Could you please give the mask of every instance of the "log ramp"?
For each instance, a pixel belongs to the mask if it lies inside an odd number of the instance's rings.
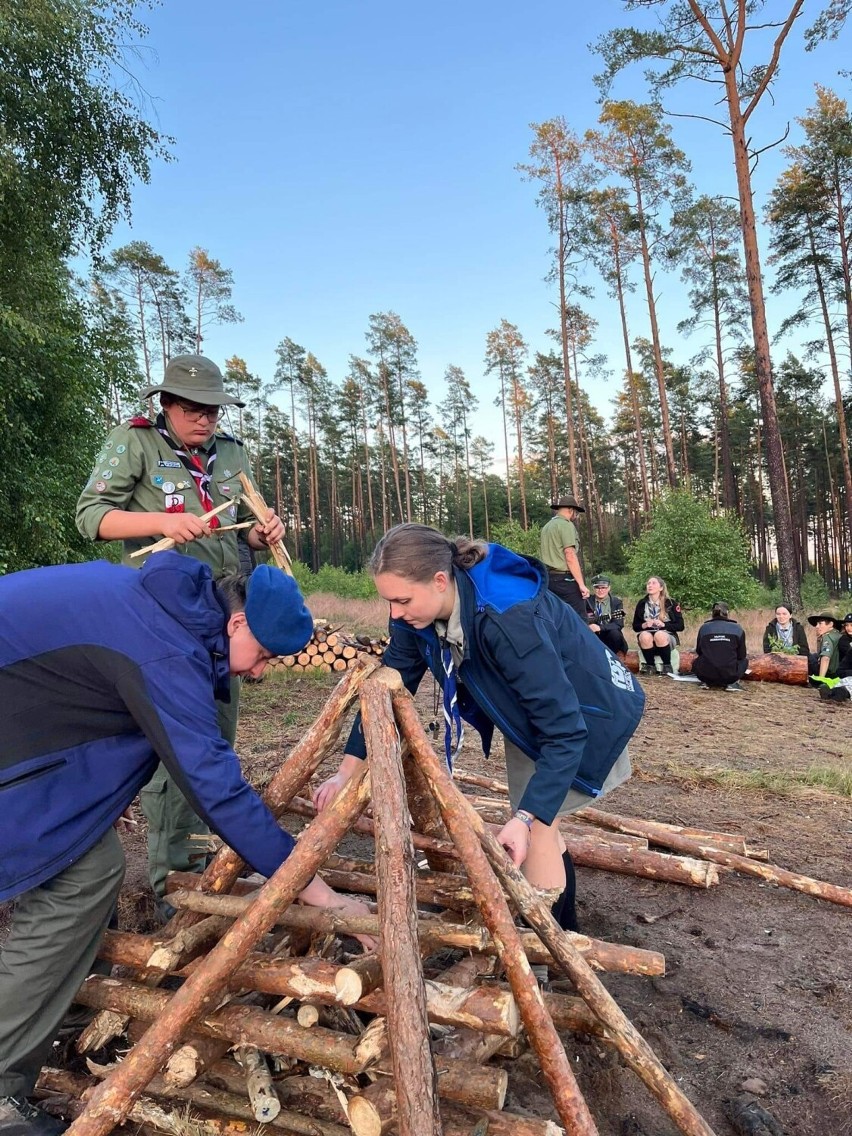
[[[132,977],[90,976],[75,1000],[99,1012],[77,1042],[84,1053],[124,1033],[131,1048],[113,1067],[88,1062],[91,1076],[45,1068],[37,1092],[71,1121],[70,1136],[105,1136],[127,1120],[173,1136],[242,1136],[259,1122],[274,1132],[311,1136],[439,1136],[594,1136],[599,1129],[576,1081],[561,1033],[591,1035],[617,1050],[684,1136],[714,1136],[710,1128],[609,994],[596,973],[664,974],[664,958],[657,953],[563,932],[479,815],[500,809],[501,800],[464,797],[433,748],[397,673],[364,656],[343,677],[316,720],[267,786],[263,798],[278,817],[290,810],[309,819],[291,856],[265,884],[239,878],[245,865],[231,849],[222,847],[201,876],[173,873],[168,886],[178,913],[156,937],[108,931],[99,955]],[[736,836],[654,824],[586,809],[563,825],[576,859],[623,872],[633,856],[639,873],[703,888],[719,881],[716,865],[743,871],[742,863],[769,871]],[[319,817],[299,794],[337,745],[346,713],[360,699],[369,759]],[[523,1040],[535,1051],[560,1123],[504,1111],[508,1073],[489,1059],[519,1055]],[[377,913],[358,917],[292,903],[318,869],[334,887],[377,898]],[[350,830],[374,837],[374,861],[341,859],[334,850]],[[541,961],[572,979],[574,995],[542,992],[529,965]],[[379,953],[345,956],[339,935],[378,935]],[[447,951],[467,952],[460,962],[424,977],[423,959],[445,959]],[[466,773],[456,779],[502,795],[506,786]]]

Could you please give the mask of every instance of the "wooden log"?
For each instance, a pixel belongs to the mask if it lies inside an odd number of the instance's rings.
[[[536,1052],[562,1122],[570,1130],[581,1136],[597,1134],[597,1128],[577,1084],[563,1046],[544,1007],[539,987],[531,971],[506,900],[473,830],[463,820],[457,801],[482,825],[474,810],[467,805],[426,738],[411,697],[402,687],[401,682],[392,694],[394,708],[401,730],[435,795],[445,824],[461,856],[483,920],[494,938],[501,946],[500,954],[528,1035]]]
[[[173,996],[168,1007],[110,1077],[95,1092],[85,1111],[70,1128],[71,1136],[104,1136],[123,1121],[133,1101],[162,1065],[194,1021],[217,999],[227,983],[229,973],[243,962],[254,945],[274,924],[277,911],[286,907],[311,880],[317,868],[341,839],[369,800],[369,774],[359,769],[317,819],[303,833],[291,854],[265,885],[247,913],[231,927],[194,973]],[[251,1013],[250,1008],[226,1008],[221,1013]]]
[[[806,657],[789,655],[756,653],[748,653],[748,671],[743,678],[750,680],[782,683],[788,685],[806,685],[808,676]],[[695,651],[679,648],[679,674],[691,674],[696,655]],[[638,673],[640,660],[636,651],[629,651],[626,656],[620,656],[622,662],[634,673]]]
[[[369,995],[382,985],[383,979],[382,961],[379,955],[372,953],[362,955],[352,960],[345,966],[339,968],[335,974],[334,983],[337,1000],[344,1005],[353,1005]]]
[[[484,1063],[501,1050],[504,1043],[507,1039],[495,1033],[486,1034],[472,1029],[468,1026],[462,1026],[436,1039],[433,1045],[438,1069],[459,1060]],[[474,989],[480,978],[493,976],[496,972],[499,960],[495,956],[475,953],[464,958],[440,975],[441,982],[469,991]]]
[[[661,953],[595,939],[582,935],[566,932],[573,944],[594,968],[605,972],[658,976],[665,975],[665,958]],[[278,925],[332,934],[379,934],[379,924],[376,916],[354,916],[338,915],[317,908],[291,907],[277,917]],[[494,954],[498,950],[485,927],[454,924],[438,919],[421,917],[418,922],[418,932],[426,950],[448,947]],[[200,912],[215,912],[235,918],[242,914],[256,893],[257,887],[240,880],[234,887],[234,894],[223,896],[209,896],[192,891],[178,890],[177,885],[194,878],[191,873],[172,873],[168,880],[176,889],[169,891],[170,900],[177,906]],[[550,963],[554,960],[534,931],[521,932],[521,941],[525,951],[532,962]]]
[[[322,656],[323,662],[331,666],[336,660],[336,656],[332,650],[326,650]]]
[[[231,1047],[231,1041],[212,1037],[194,1036],[178,1047],[168,1059],[163,1074],[164,1082],[174,1088],[187,1087],[224,1057]]]
[[[441,907],[458,912],[466,912],[475,905],[473,892],[469,887],[419,879],[415,879],[415,889],[418,903]],[[375,895],[378,889],[375,875],[323,867],[320,872],[321,877],[333,888],[359,895]],[[458,877],[446,876],[450,880]]]
[[[347,670],[347,663],[345,659],[339,658],[332,664],[332,670],[338,672]]]
[[[229,1092],[208,1083],[188,1086],[182,1089],[169,1086],[159,1077],[154,1077],[148,1089],[152,1096],[143,1096],[131,1110],[130,1117],[136,1122],[176,1136],[197,1132],[202,1136],[246,1136],[247,1128],[245,1121],[254,1122],[250,1104],[245,1098],[245,1082],[234,1080],[234,1090]],[[282,1110],[269,1122],[272,1131],[281,1131],[291,1136],[349,1136],[351,1129],[318,1112],[313,1104],[317,1094],[307,1086],[303,1105],[311,1111],[302,1111],[302,1100],[291,1102],[301,1107]],[[40,1093],[59,1093],[80,1098],[95,1087],[96,1081],[69,1071],[44,1068],[39,1078],[38,1089]],[[173,1111],[163,1109],[153,1097],[181,1102],[181,1108]],[[214,1111],[235,1119],[238,1123],[231,1124],[211,1116]],[[201,1114],[187,1116],[187,1103],[203,1110]],[[338,1106],[337,1117],[342,1117]]]
[[[305,667],[310,666],[310,655],[305,651],[301,651],[297,657],[297,661],[300,666]]]
[[[320,668],[325,665],[322,656],[318,654],[314,654],[310,660],[310,666],[314,668]]]
[[[615,844],[610,844],[574,837],[566,833],[563,838],[566,846],[575,864],[638,877],[699,888],[708,888],[719,884],[718,870],[704,859],[669,855],[661,852]]]
[[[296,1015],[296,1019],[299,1025],[304,1028],[312,1028],[320,1022],[320,1009],[315,1005],[307,1002],[300,1005]]]
[[[473,1106],[462,1107],[441,1105],[442,1133],[446,1136],[475,1136],[478,1132],[490,1136],[565,1136],[564,1130],[551,1121],[490,1109],[484,1109]],[[364,1091],[352,1097],[349,1103],[349,1121],[355,1136],[381,1136],[395,1130],[396,1115],[394,1085],[385,1081],[376,1081]]]
[[[320,1027],[305,1031],[293,1020],[249,1005],[231,1003],[207,1013],[193,1024],[193,1030],[200,1035],[233,1044],[251,1044],[268,1053],[285,1055],[343,1073],[354,1074],[364,1072],[364,1063],[356,1057],[357,1038],[351,1035]],[[127,1016],[154,1023],[170,1012],[173,1001],[180,993],[171,994],[161,989],[145,987],[127,980],[91,975],[80,989],[78,997],[81,1004],[97,1008],[113,1008]],[[153,1027],[149,1027],[146,1033],[124,1060],[120,1069],[140,1050]]]
[[[347,660],[353,660],[357,657],[358,653],[357,649],[349,644],[343,647],[342,657]]]
[[[245,1071],[247,1092],[253,1116],[259,1123],[267,1123],[281,1113],[281,1104],[276,1094],[270,1071],[265,1058],[255,1046],[242,1045],[234,1048],[234,1057],[237,1063]]]
[[[612,1034],[620,1053],[648,1086],[686,1136],[713,1136],[711,1128],[669,1075],[642,1036],[632,1025],[554,920],[550,912],[454,784],[426,738],[411,696],[401,687],[392,693],[394,709],[402,733],[431,783],[448,828],[465,861],[485,921],[494,936],[503,943],[505,953],[501,954],[532,1045],[537,1053],[563,1122],[569,1130],[574,1121],[576,1086],[567,1102],[559,1084],[556,1064],[551,1060],[553,1047],[559,1049],[572,1082],[573,1078],[561,1043],[544,1040],[557,1036],[535,985],[536,999],[529,999],[528,965],[525,957],[519,958],[520,944],[513,943],[514,925],[509,926],[506,939],[493,916],[493,909],[486,896],[491,893],[494,903],[508,914],[500,887],[491,887],[492,874],[485,871],[477,854],[485,855],[522,914],[569,975],[583,998]]]
[[[308,655],[311,660],[319,654],[319,648],[315,642],[309,641],[304,648],[304,653]]]
[[[426,980],[426,994],[428,1018],[430,1022],[472,1029],[477,1032],[508,1037],[516,1036],[520,1026],[520,1018],[514,998],[508,990],[501,990],[496,987],[482,987],[469,990],[445,984],[441,981]],[[384,991],[374,991],[356,1003],[354,1008],[381,1015],[386,1014],[387,1000]]]
[[[276,1091],[284,1108],[297,1109],[309,1118],[343,1123],[347,1125],[347,1134],[350,1130],[339,1099],[327,1080],[303,1074],[292,1074],[275,1080]],[[241,1071],[230,1059],[225,1059],[207,1074],[204,1084],[223,1088],[234,1094],[245,1094],[245,1081]]]
[[[769,859],[766,850],[751,850],[745,838],[732,834],[677,825],[614,814],[588,806],[572,814],[575,818],[589,825],[616,832],[641,836],[656,844],[697,854],[700,846],[712,845],[723,850],[761,860]]]
[[[417,932],[417,902],[414,885],[415,855],[410,835],[411,823],[402,768],[402,755],[388,687],[381,671],[362,686],[361,699],[362,724],[372,778],[372,796],[376,835],[375,841],[385,1013],[388,1024],[391,1059],[396,1084],[397,1122],[401,1136],[442,1136],[434,1063],[431,1052],[425,988]]]
[[[242,488],[242,500],[249,508],[261,524],[266,524],[269,512],[269,508],[258,490],[245,473],[241,470],[239,475]],[[276,566],[292,577],[291,559],[282,541],[278,540],[267,545],[268,550]]]
[[[416,763],[409,760],[403,765],[408,804],[414,827],[418,833],[434,841],[439,850],[441,842],[447,845],[447,851],[428,850],[423,842],[414,837],[415,847],[423,849],[426,853],[426,859],[431,869],[455,875],[463,875],[463,870],[456,851],[448,839],[448,835],[435,800],[423,775]]]

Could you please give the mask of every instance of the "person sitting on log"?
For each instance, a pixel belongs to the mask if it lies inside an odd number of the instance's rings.
[[[604,575],[598,575],[592,580],[593,594],[586,601],[587,619],[589,627],[610,650],[617,654],[627,654],[628,646],[623,634],[625,615],[623,608],[623,600],[619,597],[611,594],[611,580]]]
[[[698,632],[696,644],[696,657],[692,666],[692,673],[701,680],[701,689],[717,688],[732,691],[743,691],[740,681],[748,667],[745,632],[743,628],[730,617],[728,605],[720,600],[712,608],[711,618],[703,623]]]
[[[839,644],[841,636],[841,623],[828,613],[821,613],[808,617],[808,623],[816,629],[818,638],[816,651],[808,654],[808,664],[809,684],[816,686],[822,685],[821,680],[837,678],[840,658]]]
[[[462,538],[451,541],[429,526],[410,523],[393,527],[378,543],[368,565],[380,596],[389,603],[391,639],[382,663],[399,671],[412,694],[430,669],[443,690],[446,756],[449,767],[461,745],[464,720],[478,730],[487,756],[495,727],[503,734],[512,814],[498,838],[530,882],[551,900],[554,916],[564,929],[576,930],[574,864],[562,843],[557,819],[586,805],[626,780],[632,771],[626,745],[640,721],[645,698],[628,669],[589,632],[577,613],[549,590],[545,565],[499,545]],[[327,806],[367,753],[359,718],[355,721],[340,768],[313,795],[317,810]]]
[[[763,637],[763,653],[798,654],[803,657],[807,657],[810,650],[804,626],[792,616],[790,607],[782,602],[775,609],[775,618],[767,624]]]
[[[278,570],[262,565],[250,576],[229,576],[214,584],[210,568],[194,558],[166,551],[152,556],[140,571],[102,562],[39,568],[0,577],[0,698],[11,711],[0,744],[0,795],[6,820],[0,827],[0,901],[16,900],[7,937],[0,951],[0,1128],[3,1136],[52,1136],[66,1127],[27,1102],[76,991],[89,974],[124,878],[124,853],[115,826],[162,760],[198,813],[255,870],[269,877],[288,856],[295,844],[241,774],[238,758],[218,729],[215,700],[228,697],[230,675],[261,675],[270,658],[302,648],[314,626],[295,581]],[[299,895],[303,903],[367,914],[366,905],[335,892],[316,876]]]
[[[650,576],[646,584],[646,593],[636,606],[632,626],[637,633],[640,658],[640,674],[652,675],[657,673],[655,659],[660,657],[662,674],[672,674],[671,653],[673,647],[679,643],[678,633],[684,631],[684,622],[680,605],[668,595],[665,581],[660,576]]]

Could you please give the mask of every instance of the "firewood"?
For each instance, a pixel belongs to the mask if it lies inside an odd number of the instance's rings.
[[[347,670],[347,663],[345,659],[339,658],[332,664],[332,669],[337,672]]]
[[[340,641],[340,636],[336,633],[331,633],[327,635],[326,640],[327,647],[333,648],[339,645]]]
[[[229,973],[244,960],[254,945],[274,924],[276,911],[286,907],[310,881],[319,865],[336,845],[365,806],[369,797],[369,773],[358,771],[318,818],[304,833],[289,857],[265,885],[247,913],[231,927],[195,972],[174,995],[167,1008],[109,1078],[95,1092],[85,1111],[72,1125],[71,1136],[104,1136],[123,1120],[133,1102],[195,1019],[217,998],[227,982]],[[219,1013],[252,1013],[252,1008],[226,1008]]]
[[[506,939],[495,915],[502,916],[505,905],[501,891],[482,863],[486,857],[520,911],[568,973],[583,998],[610,1031],[621,1054],[636,1071],[686,1136],[711,1136],[713,1132],[591,970],[496,839],[456,787],[426,737],[409,693],[401,688],[393,691],[394,709],[400,729],[432,785],[447,827],[464,859],[486,925],[504,945],[503,961],[531,1042],[535,1048],[560,1116],[567,1127],[577,1122],[579,1090],[574,1083],[566,1093],[560,1083],[558,1064],[563,1064],[574,1082],[562,1045],[549,1039],[556,1037],[551,1018],[547,1014],[536,985],[537,998],[530,998],[530,983],[524,974],[527,959],[519,957],[520,947],[511,924]],[[560,1050],[553,1062],[554,1049]]]
[[[349,660],[355,659],[358,653],[356,648],[349,645],[343,646],[342,654],[343,658]]]
[[[336,657],[333,651],[328,650],[323,653],[322,658],[326,664],[331,665],[336,661]]]
[[[379,908],[382,969],[384,977],[384,999],[396,1088],[397,1118],[400,1136],[441,1136],[435,1068],[430,1046],[425,986],[417,934],[417,902],[414,883],[415,856],[410,834],[411,825],[402,770],[402,756],[388,687],[383,680],[388,671],[381,671],[362,686],[361,699],[362,722],[372,779],[372,796],[376,836],[376,876],[382,901]]]
[[[338,969],[334,979],[334,983],[337,999],[343,1005],[352,1005],[369,995],[383,984],[383,975],[381,959],[378,954],[371,953],[362,955],[354,959],[345,966]]]
[[[435,794],[445,824],[462,858],[483,920],[496,940],[501,944],[501,956],[529,1038],[537,1053],[542,1070],[561,1119],[568,1129],[580,1135],[597,1133],[597,1128],[577,1084],[563,1046],[544,1007],[539,987],[531,971],[507,903],[469,820],[462,818],[467,811],[484,830],[481,820],[464,800],[426,738],[410,694],[402,689],[401,684],[392,694],[394,710],[401,730]]]
[[[306,1002],[301,1004],[296,1015],[296,1019],[299,1025],[303,1028],[311,1028],[319,1023],[320,1019],[320,1012],[318,1007],[311,1003]]]
[[[300,666],[305,667],[310,664],[310,655],[305,651],[303,651],[298,654],[297,658],[297,662]]]
[[[319,652],[319,648],[315,642],[309,641],[304,648],[304,653],[312,658],[317,656]]]
[[[588,806],[573,814],[575,818],[591,826],[597,826],[607,830],[628,833],[645,837],[653,843],[683,851],[697,852],[699,846],[709,844],[730,852],[764,860],[769,856],[765,850],[751,850],[744,838],[732,834],[663,823],[609,813],[599,809]]]
[[[249,508],[260,523],[265,524],[269,513],[269,509],[260,493],[245,473],[241,471],[239,475],[242,488],[242,500]],[[279,540],[268,544],[267,548],[276,566],[289,575],[292,575],[291,560],[282,541]]]
[[[314,654],[310,659],[310,663],[311,667],[315,668],[319,668],[323,666],[324,662],[322,656],[318,654]]]
[[[261,1123],[267,1123],[281,1113],[281,1104],[276,1094],[268,1065],[265,1058],[255,1046],[242,1045],[234,1048],[233,1053],[236,1061],[246,1074],[247,1093],[254,1119]]]
[[[566,932],[577,949],[594,968],[606,972],[658,976],[665,975],[665,957],[659,952],[593,939],[583,935]],[[192,873],[172,873],[167,882],[169,900],[177,906],[200,912],[215,912],[237,918],[251,902],[258,888],[240,880],[234,887],[234,895],[210,896],[192,891],[181,890],[176,886],[194,880]],[[438,919],[421,917],[418,922],[418,934],[430,949],[450,948],[496,953],[497,947],[484,927],[453,924]],[[279,925],[337,934],[346,933],[377,934],[380,928],[376,916],[349,917],[315,908],[292,907],[278,916]],[[521,941],[531,962],[552,963],[552,957],[533,931],[521,932]]]
[[[448,839],[448,835],[435,800],[424,777],[417,764],[412,761],[406,761],[403,765],[408,801],[414,826],[418,833],[436,842],[432,847],[440,848],[438,841],[446,845],[446,851],[429,851],[417,835],[413,835],[415,847],[426,849],[426,859],[430,868],[436,871],[463,876],[464,871],[455,848]]]
[[[135,559],[156,552],[169,550],[176,547],[176,542],[173,538],[165,537],[152,544],[141,548],[130,554],[129,559]],[[234,505],[234,501],[230,500],[223,503],[203,514],[200,518],[201,521],[206,522],[217,516]]]
[[[169,1058],[163,1071],[163,1077],[166,1084],[176,1089],[189,1086],[208,1069],[213,1067],[218,1061],[222,1059],[231,1047],[230,1041],[211,1037],[195,1036],[177,1048]]]

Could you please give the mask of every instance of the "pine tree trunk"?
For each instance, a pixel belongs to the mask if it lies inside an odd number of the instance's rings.
[[[644,510],[645,517],[650,514],[651,505],[645,460],[643,434],[637,393],[633,368],[625,304],[623,282],[617,231],[613,223],[611,230],[613,249],[616,287],[621,323],[626,364],[626,373],[636,436],[636,447],[638,458]]]

